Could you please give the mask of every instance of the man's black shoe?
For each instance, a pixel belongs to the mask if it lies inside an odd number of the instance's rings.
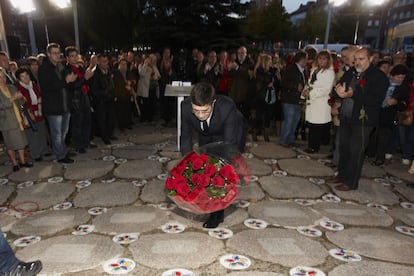
[[[86,151],[84,148],[83,148],[79,149],[76,151],[82,154],[87,152]]]
[[[4,276],[33,276],[38,274],[42,269],[42,263],[39,261],[35,261],[33,262],[29,262],[27,263],[21,262],[15,267],[11,270],[1,275]]]
[[[111,144],[111,141],[108,139],[103,139],[104,144],[109,145]]]
[[[37,162],[39,162],[43,161],[43,158],[42,157],[40,157],[33,159]]]
[[[66,157],[61,159],[60,160],[59,158],[58,163],[62,163],[69,164],[74,162],[74,160],[69,158],[70,157]]]
[[[111,136],[110,139],[111,140],[117,140],[119,139],[115,136]]]
[[[203,225],[204,228],[217,228],[219,224],[223,222],[224,220],[224,211],[219,211],[211,213],[209,218]]]
[[[33,164],[28,162],[24,162],[26,163],[19,163],[20,167],[28,168],[33,167]]]
[[[312,154],[318,153],[318,150],[316,150],[312,148],[306,148],[304,151],[305,153]]]
[[[88,148],[97,148],[97,145],[92,143],[89,143]]]

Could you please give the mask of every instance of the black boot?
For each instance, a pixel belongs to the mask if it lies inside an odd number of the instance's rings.
[[[257,136],[257,129],[254,128],[252,131],[252,139],[255,143],[256,142],[258,141]]]
[[[223,222],[224,220],[224,210],[222,210],[211,213],[209,218],[203,225],[204,228],[217,228],[219,224]]]
[[[269,135],[269,128],[265,128],[264,131],[264,141],[269,142],[270,142]]]

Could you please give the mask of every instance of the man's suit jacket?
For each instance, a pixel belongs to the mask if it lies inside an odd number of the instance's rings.
[[[204,132],[201,128],[201,123],[198,119],[192,112],[191,100],[189,97],[181,103],[181,127],[180,150],[183,155],[191,151],[193,147],[192,138],[193,131],[197,132],[199,137],[199,147],[209,143],[218,142],[223,142],[229,144],[236,145],[240,151],[243,151],[247,133],[247,124],[242,114],[237,109],[233,101],[228,97],[218,95],[214,104],[213,112],[210,120],[208,132]]]
[[[298,66],[294,63],[286,69],[282,76],[281,87],[281,102],[291,104],[299,104],[301,94],[298,90],[299,84],[305,85],[305,81],[304,76],[299,70]]]

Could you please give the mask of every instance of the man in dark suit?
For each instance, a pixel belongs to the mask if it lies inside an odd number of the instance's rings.
[[[215,142],[223,142],[227,144],[235,145],[242,153],[245,144],[247,132],[247,123],[242,114],[237,109],[233,101],[226,96],[216,95],[214,87],[210,83],[200,82],[192,89],[190,97],[183,101],[181,105],[181,117],[182,121],[180,143],[180,152],[184,155],[192,151],[193,145],[192,137],[193,131],[197,132],[200,146]],[[224,219],[224,209],[210,214],[209,220],[202,225],[206,228],[216,228]]]
[[[292,146],[295,141],[295,131],[299,122],[301,113],[301,107],[300,98],[306,82],[304,72],[308,55],[302,51],[298,51],[295,55],[293,64],[287,68],[282,77],[281,86],[281,99],[283,111],[283,119],[281,127],[281,132],[279,144],[286,147]]]
[[[358,189],[364,158],[364,152],[369,140],[369,136],[373,129],[378,125],[381,106],[384,100],[389,83],[388,77],[371,63],[372,58],[370,50],[366,48],[361,48],[355,52],[355,67],[356,73],[349,82],[338,83],[335,88],[336,97],[342,98],[342,103],[340,115],[340,124],[339,133],[340,137],[339,148],[340,155],[338,167],[338,176],[327,181],[337,183],[336,190],[345,191]],[[344,105],[344,99],[352,99],[351,104]]]

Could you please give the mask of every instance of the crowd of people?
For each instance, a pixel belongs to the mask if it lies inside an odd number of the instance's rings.
[[[321,145],[333,144],[333,156],[331,165],[340,168],[341,150],[348,152],[345,145],[349,141],[356,152],[364,151],[363,157],[374,157],[373,165],[382,165],[392,158],[399,149],[402,153],[402,165],[410,165],[413,159],[414,141],[414,126],[398,123],[398,115],[413,109],[412,74],[406,65],[406,54],[402,52],[391,55],[381,56],[380,52],[366,49],[368,61],[364,69],[358,69],[356,53],[360,53],[360,48],[351,45],[342,49],[341,54],[323,50],[319,52],[312,46],[280,58],[277,53],[249,52],[243,45],[233,52],[209,50],[204,52],[195,48],[183,62],[181,57],[174,59],[171,49],[167,47],[160,53],[140,54],[129,51],[113,54],[101,54],[83,57],[76,47],[69,46],[64,49],[54,42],[47,46],[46,53],[28,57],[22,65],[10,60],[6,52],[0,52],[0,111],[4,119],[0,123],[4,142],[15,172],[21,167],[29,167],[34,165],[27,161],[24,154],[27,147],[33,161],[39,162],[52,151],[59,163],[73,163],[72,154],[66,147],[69,142],[77,153],[84,153],[90,148],[97,146],[91,142],[94,136],[99,136],[106,145],[117,139],[113,134],[116,127],[122,133],[131,129],[136,117],[143,122],[151,122],[160,117],[167,124],[172,124],[176,113],[175,98],[165,96],[166,85],[175,80],[185,80],[195,84],[201,82],[209,83],[215,88],[216,94],[230,97],[249,124],[249,132],[255,142],[260,136],[268,143],[272,134],[279,136],[279,144],[285,147],[295,146],[297,138],[309,141],[305,153],[314,154],[319,152]],[[356,149],[354,141],[339,137],[353,134],[346,131],[346,125],[362,124],[364,131],[355,130],[358,135],[363,132],[363,137],[353,137],[363,142],[360,149]],[[371,80],[363,77],[368,69],[380,75],[375,82],[376,98],[371,98],[370,86]],[[23,110],[29,115],[31,124],[26,125]],[[360,79],[368,82],[361,90]],[[341,158],[346,161],[346,152]],[[382,82],[381,88],[376,87]]]

